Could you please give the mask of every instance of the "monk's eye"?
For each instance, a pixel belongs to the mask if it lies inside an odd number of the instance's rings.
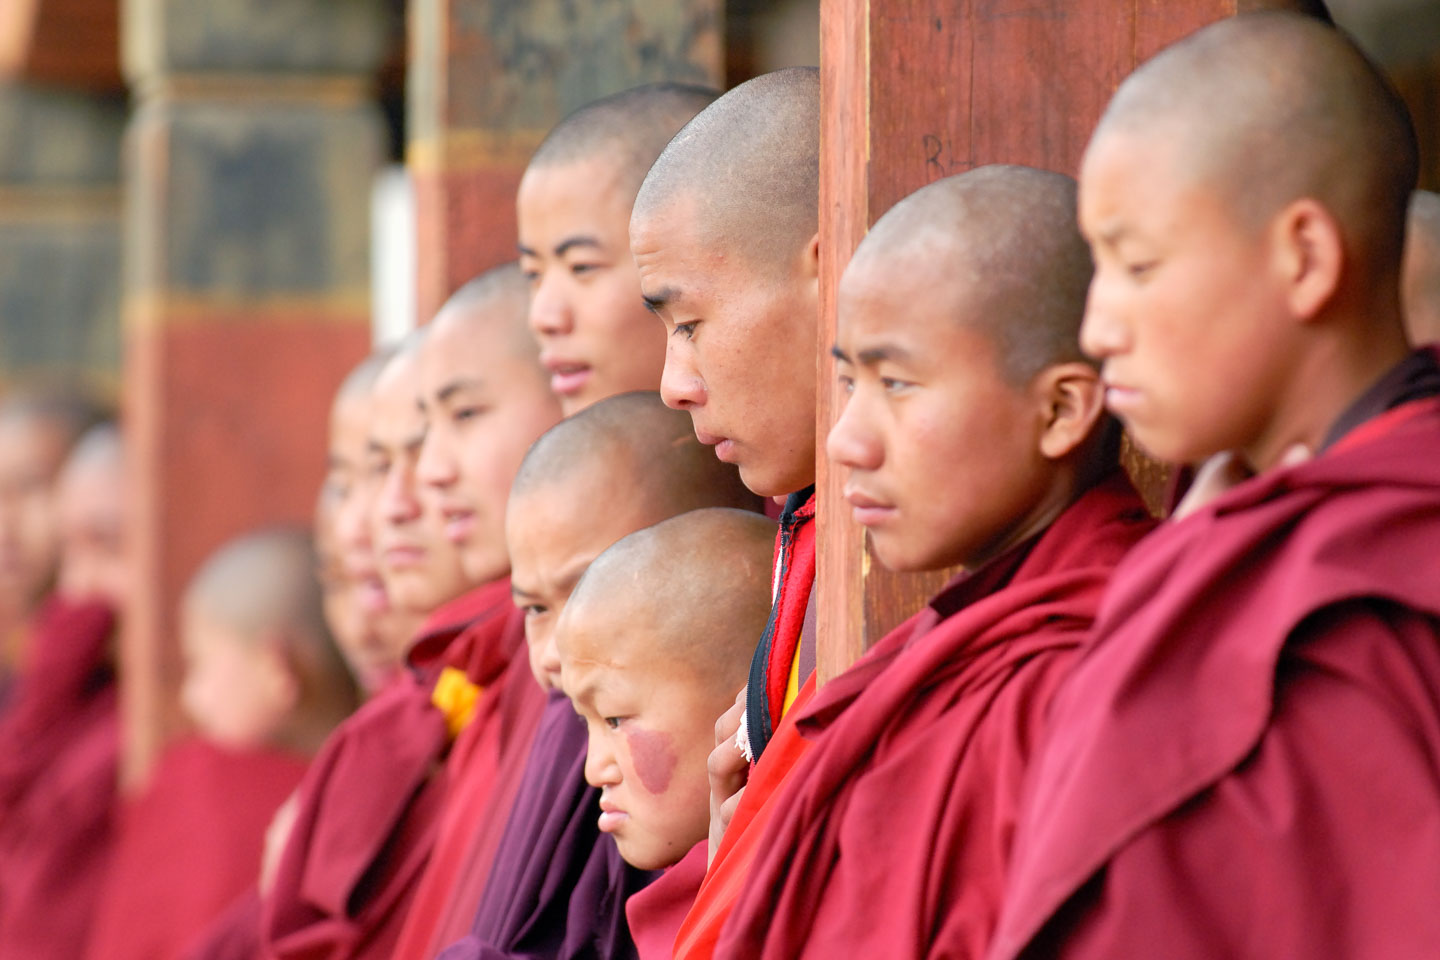
[[[545,613],[547,608],[542,605],[536,604],[529,604],[521,607],[524,616],[528,618],[541,616]]]
[[[600,269],[601,265],[593,263],[575,263],[570,265],[571,275],[578,276],[582,276],[593,272]]]
[[[845,375],[838,375],[837,380],[842,391],[845,395],[849,395],[853,393],[855,388],[855,383],[852,377]]]
[[[676,324],[673,331],[674,335],[682,336],[686,340],[692,340],[697,321],[693,321],[681,324]]]
[[[1142,280],[1147,278],[1151,274],[1158,265],[1158,261],[1147,261],[1143,262],[1131,264],[1126,267],[1127,274],[1134,280]]]
[[[458,423],[465,422],[475,419],[487,412],[487,408],[481,406],[457,407],[452,413],[452,417],[453,421]]]
[[[618,730],[622,717],[603,717],[603,722],[612,730]]]
[[[914,385],[909,382],[890,377],[881,377],[880,381],[884,390],[890,393],[902,392],[907,388]]]

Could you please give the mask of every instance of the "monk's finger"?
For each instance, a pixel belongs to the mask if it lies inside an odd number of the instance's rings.
[[[738,733],[745,706],[745,691],[743,687],[737,695],[734,705],[730,708],[716,721],[714,729],[715,737],[715,743],[719,745],[727,741],[733,741]]]

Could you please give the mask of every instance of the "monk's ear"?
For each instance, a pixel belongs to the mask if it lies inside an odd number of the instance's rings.
[[[1343,272],[1345,255],[1342,231],[1336,218],[1324,205],[1310,198],[1301,198],[1288,205],[1272,222],[1271,237],[1274,260],[1292,316],[1303,322],[1311,321],[1333,300]]]
[[[303,667],[299,661],[298,644],[284,630],[270,628],[260,639],[256,653],[263,658],[265,667],[263,674],[269,700],[288,713],[299,705],[303,685],[302,676]]]
[[[820,268],[820,234],[817,232],[804,247],[802,268],[804,276],[808,279],[813,279],[818,284]]]
[[[1104,388],[1097,370],[1084,362],[1075,361],[1053,365],[1041,371],[1033,383],[1035,394],[1042,404],[1039,449],[1043,456],[1052,460],[1062,459],[1081,446],[1095,428],[1104,411]]]

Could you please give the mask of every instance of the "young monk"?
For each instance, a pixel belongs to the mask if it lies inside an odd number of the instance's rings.
[[[54,483],[73,445],[87,431],[105,418],[103,412],[80,393],[21,387],[0,398],[0,710],[4,707],[5,695],[17,672],[22,669],[23,648],[30,624],[53,585],[59,548],[54,499]]]
[[[1054,702],[1046,739],[1035,761],[1017,831],[1007,896],[990,957],[1424,957],[1440,942],[1440,860],[1433,854],[1440,829],[1440,587],[1432,563],[1440,532],[1440,368],[1430,351],[1408,352],[1399,300],[1406,213],[1417,170],[1416,140],[1403,104],[1345,35],[1293,14],[1256,14],[1220,22],[1163,51],[1120,86],[1087,149],[1080,174],[1080,222],[1098,263],[1080,343],[1102,363],[1108,403],[1146,449],[1167,460],[1194,462],[1223,453],[1252,476],[1140,544],[1116,573],[1086,655]]]
[[[846,495],[880,562],[899,571],[965,568],[928,606],[875,645],[856,665],[821,689],[797,720],[802,733],[814,743],[779,796],[746,892],[731,917],[716,955],[747,958],[839,956],[982,957],[999,912],[1007,847],[1024,774],[1053,693],[1073,664],[1115,564],[1153,524],[1118,463],[1119,427],[1105,413],[1099,372],[1081,356],[1077,340],[1092,266],[1075,221],[1075,184],[1068,177],[1023,167],[986,167],[933,183],[901,201],[874,225],[841,278],[836,358],[848,398],[826,446],[845,476]]]
[[[598,831],[598,792],[584,783],[585,735],[567,699],[558,690],[560,667],[553,629],[578,579],[596,556],[621,537],[676,515],[706,506],[756,507],[733,467],[718,462],[695,438],[687,415],[667,409],[654,393],[632,393],[601,401],[549,430],[528,453],[515,481],[507,510],[507,541],[511,547],[513,599],[524,612],[533,683],[551,692],[511,811],[497,811],[484,817],[507,821],[477,906],[469,907],[472,934],[443,953],[447,960],[470,958],[621,958],[635,955],[622,910],[627,897],[650,879],[648,874],[625,867],[613,843]]]
[[[818,213],[819,79],[815,69],[796,68],[765,75],[733,89],[696,117],[668,146],[642,184],[631,223],[631,242],[646,303],[662,319],[669,335],[661,392],[668,404],[691,413],[697,437],[723,461],[737,464],[747,486],[759,495],[785,499],[775,557],[776,585],[773,614],[758,644],[745,694],[717,725],[717,747],[711,759],[713,866],[676,948],[679,957],[706,956],[745,878],[758,833],[750,824],[768,816],[767,801],[806,744],[781,719],[813,693],[814,637],[811,598],[815,566],[814,514],[815,362],[819,261]]]
[[[32,656],[0,728],[0,956],[64,960],[81,957],[110,854],[118,772],[119,730],[114,673],[114,624],[127,587],[122,529],[124,492],[121,441],[113,425],[93,427],[76,444],[60,474],[55,494],[61,554],[58,590],[44,604],[31,637]]]
[[[357,703],[354,683],[325,626],[310,536],[295,530],[269,530],[241,537],[218,550],[194,576],[184,597],[182,643],[187,663],[180,700],[199,733],[168,748],[145,791],[122,811],[114,857],[89,942],[88,955],[99,960],[162,960],[173,958],[231,902],[256,882],[265,830],[275,812],[301,779],[309,758]]]
[[[584,106],[556,125],[532,157],[519,188],[517,204],[521,265],[531,285],[530,324],[541,346],[541,362],[551,374],[551,384],[566,416],[610,395],[637,390],[653,390],[659,387],[666,336],[639,298],[639,282],[629,248],[628,227],[636,194],[647,171],[676,132],[718,96],[717,90],[683,84],[655,83],[622,92]]]
[[[316,543],[326,572],[321,581],[326,595],[326,622],[367,696],[375,693],[402,672],[405,649],[421,625],[425,614],[393,605],[380,575],[369,521],[376,485],[363,482],[375,382],[394,351],[386,347],[365,359],[343,381],[332,403],[327,444],[327,469],[317,516]]]
[[[501,762],[473,745],[495,742],[503,729],[523,739],[539,711],[537,694],[529,704],[501,695],[507,670],[523,646],[523,625],[511,614],[504,568],[435,615],[410,652],[413,678],[387,688],[341,727],[307,773],[292,835],[282,855],[263,912],[263,947],[274,956],[389,957],[433,849],[454,767],[445,758],[463,757],[466,765]],[[415,477],[425,425],[419,403],[423,383],[414,351],[399,355],[379,377],[372,419],[372,468],[385,467],[370,480],[385,482],[378,505],[394,525],[413,532],[416,503],[422,517],[434,517],[429,543],[443,540],[439,502]],[[539,408],[558,415],[531,348],[527,351],[496,350],[466,351],[470,377],[483,381],[505,382],[514,367],[533,371],[535,389],[499,397],[493,415],[474,424],[467,442],[481,444],[492,430],[509,439],[488,448],[496,461],[516,463],[532,439],[508,427],[513,421],[534,422],[527,411]],[[442,317],[426,335],[444,339],[452,322],[482,327],[487,343],[526,343],[524,312],[505,284],[486,285],[490,292],[471,301],[461,320]],[[399,606],[410,592],[397,580],[392,595]],[[377,546],[383,554],[392,534],[377,528]],[[483,500],[479,505],[489,512],[499,508]]]
[[[1412,343],[1421,344],[1440,342],[1440,194],[1417,189],[1412,197],[1409,209],[1402,289],[1407,329]]]
[[[747,672],[755,638],[769,615],[770,559],[776,525],[762,516],[739,510],[707,509],[686,513],[621,539],[590,564],[555,627],[555,641],[561,665],[561,686],[589,730],[584,778],[600,792],[599,830],[612,836],[623,859],[643,870],[670,869],[626,904],[640,960],[667,960],[706,864],[709,822],[708,756],[713,746],[713,717],[727,709]]]

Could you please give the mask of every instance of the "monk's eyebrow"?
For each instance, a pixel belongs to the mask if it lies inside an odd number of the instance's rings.
[[[516,600],[533,600],[537,598],[537,594],[523,587],[516,585],[512,579],[511,588],[512,598]]]
[[[477,378],[461,377],[447,383],[436,391],[436,399],[443,404],[450,401],[454,395],[462,390],[480,387],[484,382]]]
[[[560,257],[575,247],[601,248],[600,242],[596,237],[584,235],[569,237],[557,244],[554,249],[554,256]]]
[[[833,358],[842,362],[848,363],[852,362],[849,356],[837,345],[830,347],[830,353]]]
[[[1101,224],[1094,234],[1095,240],[1113,246],[1123,238],[1126,232],[1124,225],[1117,221],[1112,221]]]
[[[679,298],[679,292],[673,288],[665,287],[653,294],[642,294],[642,298],[647,308],[653,313],[658,313]]]
[[[862,366],[873,366],[886,361],[905,362],[911,359],[909,352],[897,346],[891,345],[882,345],[861,350],[857,352],[856,362]]]

